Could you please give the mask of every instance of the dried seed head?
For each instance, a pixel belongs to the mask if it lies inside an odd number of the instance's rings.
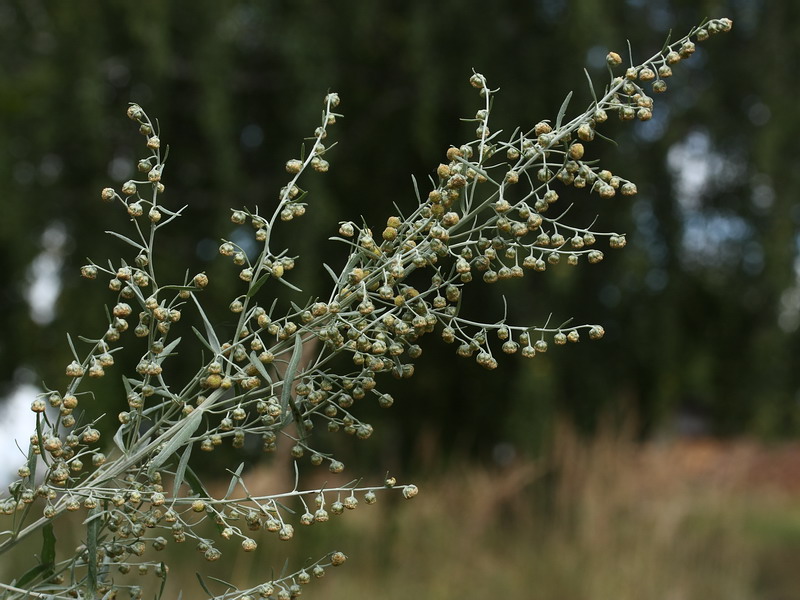
[[[245,552],[249,552],[254,551],[257,547],[257,542],[250,538],[245,538],[241,543],[242,548]]]
[[[454,147],[450,147],[446,152],[446,156],[449,161],[454,161],[457,157],[461,157],[463,155],[462,151],[458,148]],[[486,115],[481,114],[486,111],[480,111],[476,118],[481,119],[485,119]]]
[[[137,104],[131,104],[127,110],[127,115],[129,119],[134,120],[139,120],[145,118],[145,114],[141,107]]]
[[[609,245],[611,248],[618,249],[625,247],[626,243],[626,239],[624,235],[612,235],[609,239]]]
[[[595,264],[601,262],[603,259],[603,253],[598,250],[592,250],[588,253],[587,257],[590,264]]]
[[[583,123],[578,127],[577,134],[580,139],[584,141],[592,141],[594,138],[594,131],[592,127],[587,123]]]
[[[204,553],[204,557],[207,561],[212,562],[218,560],[221,556],[221,551],[212,547],[207,549]]]
[[[405,499],[410,499],[418,495],[419,490],[418,490],[417,486],[412,484],[413,485],[407,485],[403,488],[402,493]]]
[[[72,361],[66,368],[66,375],[72,377],[79,377],[83,376],[84,372],[84,368],[76,361]]]
[[[294,529],[292,525],[287,523],[279,527],[278,533],[279,539],[283,541],[288,541],[293,537],[294,533]]]
[[[601,198],[607,199],[611,198],[615,196],[616,192],[612,186],[607,184],[603,184],[598,187],[598,192]]]
[[[478,73],[474,73],[470,78],[469,82],[471,86],[475,88],[480,89],[484,88],[486,85],[485,77]]]
[[[602,326],[597,325],[590,328],[589,335],[590,339],[595,340],[599,339],[603,337],[605,332]]]
[[[317,172],[326,173],[329,169],[329,162],[323,159],[318,156],[314,156],[311,160],[310,163],[313,169]]]
[[[685,59],[692,55],[696,49],[695,44],[690,41],[686,41],[681,47],[679,51],[680,57]]]
[[[127,206],[127,211],[129,215],[133,217],[137,217],[142,216],[144,210],[142,204],[139,202],[133,202]]]
[[[337,92],[332,92],[325,95],[324,102],[332,108],[338,107],[340,103],[340,97]]]
[[[569,155],[571,159],[577,160],[581,159],[584,155],[584,145],[578,142],[575,142],[570,146],[569,151]]]
[[[639,75],[639,79],[646,82],[651,81],[655,78],[655,73],[650,67],[645,67],[640,71]]]

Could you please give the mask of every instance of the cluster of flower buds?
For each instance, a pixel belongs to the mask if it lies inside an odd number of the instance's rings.
[[[197,531],[204,519],[216,522],[222,538],[238,540],[243,552],[257,549],[256,531],[267,531],[284,541],[294,538],[295,527],[324,523],[360,505],[376,503],[378,490],[395,488],[406,498],[417,496],[418,488],[388,479],[381,486],[357,487],[357,482],[315,490],[236,498],[231,494],[242,481],[241,469],[234,474],[228,493],[221,500],[199,493],[189,477],[188,458],[193,447],[209,453],[228,440],[235,449],[244,447],[249,438],[270,453],[283,441],[293,459],[325,466],[334,478],[346,469],[342,461],[315,448],[311,436],[317,424],[363,440],[371,437],[374,427],[358,418],[358,406],[369,399],[382,407],[393,406],[394,398],[379,388],[381,374],[410,378],[422,353],[422,337],[436,332],[461,355],[490,370],[497,367],[496,351],[531,358],[550,347],[604,336],[600,325],[515,325],[506,320],[473,320],[462,313],[464,295],[475,280],[491,285],[565,265],[595,264],[604,259],[603,247],[624,248],[625,234],[595,230],[594,223],[570,224],[559,197],[568,186],[604,200],[637,194],[636,184],[585,157],[598,129],[614,111],[623,120],[650,120],[655,105],[651,94],[663,92],[674,66],[693,55],[696,43],[732,27],[730,19],[711,20],[641,64],[624,67],[620,54],[608,53],[611,82],[587,110],[565,122],[569,95],[555,119],[545,119],[505,140],[489,126],[494,94],[483,75],[474,72],[469,81],[481,97],[473,140],[448,148],[431,177],[430,188],[406,214],[392,214],[379,229],[342,221],[336,239],[350,248],[346,264],[338,273],[326,265],[333,282],[330,294],[280,312],[268,291],[273,284],[300,291],[289,279],[298,257],[273,246],[272,228],[305,215],[308,206],[299,180],[307,171],[325,173],[330,169],[328,130],[336,121],[340,97],[333,92],[324,97],[322,119],[305,151],[285,163],[289,180],[280,189],[276,205],[266,214],[244,208],[231,211],[231,223],[252,228],[257,254],[224,239],[218,250],[237,267],[239,283],[229,306],[237,325],[224,341],[200,303],[199,294],[210,283],[202,272],[175,285],[157,281],[153,265],[155,232],[182,214],[161,204],[165,159],[159,134],[142,108],[134,104],[126,111],[145,139],[146,154],[136,165],[143,178],[101,191],[101,200],[122,204],[139,238],[113,234],[136,251],[133,260],[105,268],[91,261],[80,269],[87,280],[106,274],[114,297],[104,335],[88,341],[91,349],[65,367],[69,382],[63,393],[49,390],[30,405],[37,418],[37,433],[31,437],[31,454],[0,508],[9,515],[42,499],[44,519],[66,511],[91,510],[93,557],[86,545],[72,561],[61,562],[55,579],[72,576],[71,590],[85,595],[84,581],[74,573],[93,561],[104,567],[92,593],[116,590],[106,567],[115,565],[120,573],[148,574],[153,563],[139,559],[146,553],[191,540],[207,561],[218,560],[222,551]],[[110,461],[100,447],[101,435],[94,423],[78,425],[75,414],[82,384],[105,375],[128,329],[145,345],[134,372],[122,378],[128,407],[118,415],[120,426],[113,440],[122,453]],[[199,335],[207,357],[190,380],[173,389],[164,382],[165,359],[175,353],[181,338],[172,335],[187,306],[196,311],[206,330]],[[291,574],[237,593],[236,598],[295,598],[303,585],[347,560],[342,552],[335,552]],[[45,462],[46,476],[36,478],[37,457]],[[342,368],[333,358],[347,355],[353,365]],[[283,502],[293,498],[301,510],[291,511]],[[130,597],[141,597],[141,587],[130,585]],[[155,568],[156,576],[166,577],[166,567]],[[95,469],[83,470],[88,459]]]

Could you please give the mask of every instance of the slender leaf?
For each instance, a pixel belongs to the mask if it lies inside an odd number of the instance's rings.
[[[42,528],[42,534],[43,538],[39,564],[25,572],[16,583],[17,587],[22,587],[32,582],[40,577],[45,580],[51,577],[54,571],[56,552],[55,548],[56,540],[53,529],[52,522],[47,522]]]
[[[172,353],[176,346],[181,343],[181,338],[177,338],[166,345],[159,356],[166,356]]]
[[[594,87],[591,77],[587,69],[583,69],[589,83],[589,88],[595,105],[598,105],[596,93]]]
[[[71,350],[76,361],[80,363],[81,362],[79,358],[78,354],[75,348],[72,338],[68,332],[67,334],[68,343],[69,345]]]
[[[610,138],[595,130],[595,135],[600,138],[603,139],[608,142],[615,146],[619,146],[615,139]]]
[[[272,276],[271,272],[268,271],[254,282],[253,282],[248,291],[245,298],[250,298],[255,295],[258,291],[266,282]]]
[[[185,205],[176,211],[172,211],[166,208],[162,205],[159,205],[159,209],[163,214],[171,216],[181,216],[183,212],[189,205]]]
[[[127,455],[127,450],[124,443],[123,436],[126,429],[124,425],[121,425],[114,434],[113,439],[115,445],[119,448],[123,455]]]
[[[177,497],[181,486],[183,482],[185,473],[192,450],[194,444],[188,444],[182,455],[175,473],[173,489],[173,497]]]
[[[415,176],[412,174],[411,179],[412,177],[412,183],[417,201],[421,204],[422,202],[417,180]]]
[[[302,289],[287,281],[285,278],[281,277],[282,278],[276,278],[277,281],[288,287],[294,291],[298,292],[302,292]]]
[[[265,380],[268,384],[272,384],[272,379],[263,363],[259,360],[255,352],[251,351],[250,355],[251,363]]]
[[[568,107],[570,101],[574,92],[570,91],[567,95],[560,108],[556,119],[555,128],[558,129],[561,125],[564,116]]]
[[[166,584],[168,574],[168,570],[167,565],[163,562],[160,563],[161,571],[162,575],[161,576],[162,581],[158,592],[155,600],[160,600],[163,596]]]
[[[44,446],[44,438],[42,426],[42,421],[40,413],[37,413],[36,418],[36,428],[38,445],[39,451],[41,456],[46,456]]]
[[[27,585],[36,580],[39,575],[45,571],[46,567],[44,564],[38,564],[30,569],[23,573],[18,580],[12,582],[16,587],[23,588]]]
[[[208,578],[212,580],[222,584],[226,586],[230,589],[236,589],[236,586],[222,579],[209,575],[208,574]]]
[[[197,571],[196,576],[203,590],[207,593],[209,597],[213,598],[217,596],[211,592],[207,586],[200,573],[198,572]]]
[[[96,560],[97,550],[98,534],[100,526],[100,517],[103,510],[97,507],[89,510],[89,517],[87,520],[87,538],[86,543],[88,559],[87,562],[87,597],[91,600],[96,599],[98,569]]]
[[[283,413],[289,404],[291,397],[292,385],[302,353],[302,339],[299,332],[295,334],[293,352],[284,375],[283,382],[283,386],[281,398],[281,407]]]
[[[156,360],[157,364],[161,364],[165,358],[167,358],[177,346],[180,342],[182,338],[179,337],[170,343],[157,355]]]
[[[143,252],[147,249],[142,245],[123,235],[113,231],[109,231],[105,231],[105,233],[113,236],[134,247]]]
[[[667,52],[668,49],[671,41],[672,33],[672,29],[668,30],[668,34],[661,51],[662,54]]]
[[[39,455],[34,452],[33,448],[34,448],[33,444],[29,444],[29,448],[27,456],[27,466],[30,472],[30,476],[29,477],[31,481],[35,481],[36,468],[38,463],[38,457]]]
[[[204,324],[208,341],[214,353],[217,354],[220,352],[220,343],[212,326],[201,305],[194,294],[190,295],[197,307]]]
[[[244,467],[245,462],[242,462],[237,469],[233,475],[227,491],[224,498],[228,498],[233,492],[236,486],[240,482],[240,477]]]
[[[190,485],[190,487],[195,494],[201,497],[210,498],[210,494],[205,488],[202,482],[195,472],[187,465],[184,477],[185,481]]]
[[[338,283],[339,277],[328,264],[324,263],[322,263],[323,266],[330,275],[334,283]]]
[[[202,482],[195,472],[187,465],[185,473],[185,480],[190,486],[193,491],[197,496],[205,498],[211,498],[211,496],[204,486]],[[224,524],[215,520],[214,524],[219,534],[221,534],[225,528]]]
[[[159,288],[162,290],[166,290],[187,291],[194,292],[201,291],[196,286],[192,285],[165,285]]]
[[[290,559],[286,558],[282,569],[280,575],[281,578],[285,577],[288,571],[289,564],[289,560]]]
[[[123,455],[127,455],[127,449],[124,442],[123,437],[126,429],[124,425],[121,425],[117,430],[113,436],[113,440],[115,444],[121,451]],[[122,380],[124,389],[127,398],[132,392],[132,388],[129,381],[127,377],[123,377]]]
[[[192,329],[198,338],[203,344],[207,348],[213,353],[218,353],[218,350],[215,350],[209,343],[199,330],[192,325]]]
[[[158,454],[153,458],[148,467],[148,475],[151,476],[187,442],[199,427],[204,411],[200,409],[196,409],[180,422],[180,427],[175,435],[166,443]]]

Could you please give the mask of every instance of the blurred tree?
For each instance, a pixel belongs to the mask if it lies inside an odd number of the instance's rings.
[[[640,185],[635,201],[581,201],[572,209],[610,229],[629,232],[630,247],[592,268],[555,267],[543,276],[531,275],[507,288],[508,311],[520,318],[602,321],[609,333],[602,346],[555,349],[528,362],[514,356],[493,374],[460,369],[461,362],[444,343],[425,346],[436,357],[397,393],[404,400],[398,410],[441,446],[487,451],[502,438],[524,451],[535,451],[547,438],[554,415],[569,414],[584,431],[591,431],[602,414],[639,418],[643,434],[668,425],[679,411],[701,416],[713,432],[788,435],[797,432],[797,355],[800,290],[796,272],[798,212],[793,194],[800,174],[792,145],[799,132],[790,59],[800,44],[799,8],[788,3],[667,1],[579,2],[454,1],[403,4],[178,0],[49,3],[38,0],[0,0],[0,192],[6,213],[0,223],[0,261],[7,284],[0,293],[0,380],[11,381],[35,370],[35,378],[57,386],[69,357],[63,331],[96,335],[108,292],[75,276],[85,257],[112,256],[125,248],[101,233],[124,217],[99,203],[99,189],[132,177],[138,142],[123,114],[128,101],[137,101],[158,117],[172,152],[164,179],[173,205],[191,205],[166,247],[175,272],[206,270],[221,289],[236,278],[222,261],[213,262],[219,238],[231,236],[229,208],[273,203],[282,181],[281,170],[317,122],[319,98],[330,88],[342,94],[343,112],[329,175],[310,181],[310,214],[291,236],[292,252],[304,258],[301,284],[312,295],[325,289],[320,257],[335,261],[337,249],[326,241],[340,219],[360,218],[379,228],[390,213],[413,204],[412,173],[423,187],[447,148],[469,137],[458,117],[472,117],[477,107],[465,81],[474,67],[500,88],[494,127],[508,130],[554,117],[567,91],[575,90],[574,106],[590,102],[583,67],[600,87],[607,78],[603,57],[611,47],[625,56],[627,38],[637,59],[657,51],[670,28],[682,33],[706,15],[734,18],[733,38],[714,40],[678,69],[651,122],[607,126],[620,147],[596,141],[589,153]],[[58,274],[59,297],[51,309],[43,281],[48,263]],[[114,413],[119,392],[110,376],[104,402],[91,410]],[[481,307],[502,317],[503,304],[486,296]],[[31,313],[36,298],[44,307]]]

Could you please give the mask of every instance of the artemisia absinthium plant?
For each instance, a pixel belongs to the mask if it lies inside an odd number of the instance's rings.
[[[341,222],[337,239],[350,247],[349,259],[338,273],[326,265],[333,283],[329,298],[310,300],[278,315],[268,292],[276,282],[300,292],[289,280],[296,261],[288,249],[273,248],[274,229],[305,214],[307,207],[300,179],[308,171],[327,172],[327,131],[337,121],[338,94],[327,94],[321,122],[304,157],[286,162],[289,177],[270,213],[237,208],[231,212],[232,223],[251,228],[260,252],[254,257],[229,240],[218,250],[237,267],[242,289],[228,306],[238,321],[231,339],[223,339],[202,307],[202,290],[212,283],[203,272],[176,284],[161,282],[153,266],[154,245],[163,228],[183,214],[162,204],[166,155],[154,123],[138,105],[131,105],[127,113],[146,140],[147,154],[137,163],[142,178],[101,192],[102,201],[121,205],[130,217],[134,235],[112,234],[133,248],[131,262],[85,265],[81,274],[88,279],[103,278],[116,299],[108,314],[107,328],[98,339],[80,339],[89,349],[80,354],[70,339],[75,360],[66,367],[68,383],[37,398],[32,405],[37,421],[27,460],[0,507],[13,526],[0,534],[0,553],[36,531],[44,535],[39,565],[0,587],[4,598],[110,598],[123,591],[133,599],[143,595],[134,576],[150,573],[166,579],[167,567],[157,556],[169,543],[190,544],[209,562],[221,557],[218,540],[199,535],[197,524],[210,519],[222,538],[238,540],[244,552],[273,537],[289,541],[298,526],[323,523],[363,503],[374,503],[378,490],[395,488],[408,499],[418,494],[414,485],[397,485],[393,477],[376,486],[362,486],[358,478],[344,486],[311,490],[293,489],[265,496],[250,495],[239,467],[224,497],[212,497],[188,465],[191,452],[209,452],[225,442],[241,448],[247,437],[257,437],[267,453],[281,443],[291,444],[291,457],[340,473],[345,467],[336,457],[313,448],[311,434],[317,426],[367,439],[373,427],[359,419],[354,407],[369,400],[388,408],[394,399],[378,387],[382,374],[411,377],[424,335],[437,332],[462,355],[489,369],[496,368],[495,350],[530,358],[554,344],[601,338],[604,330],[598,325],[549,327],[466,320],[459,312],[466,287],[477,278],[489,283],[544,271],[555,263],[598,263],[604,256],[598,247],[623,248],[625,235],[594,231],[591,224],[568,224],[558,203],[560,186],[572,186],[606,198],[636,194],[636,184],[585,159],[585,146],[612,113],[624,120],[650,120],[654,104],[651,93],[665,92],[672,68],[695,52],[695,42],[731,28],[730,19],[707,21],[638,66],[623,67],[619,53],[607,54],[612,79],[600,96],[585,111],[565,123],[569,95],[554,121],[541,121],[529,131],[516,130],[506,142],[489,129],[493,92],[482,75],[474,73],[469,81],[482,98],[474,141],[449,148],[429,190],[410,213],[391,216],[379,232],[349,221]],[[145,348],[135,373],[121,376],[129,409],[118,415],[120,425],[111,443],[103,443],[95,423],[82,423],[75,413],[80,402],[91,401],[90,380],[105,376],[124,341]],[[346,560],[339,550],[247,589],[231,584],[209,597],[235,599],[294,598],[309,581]],[[86,529],[85,544],[72,555],[57,559],[51,520],[66,512],[77,512]],[[168,358],[199,342],[208,358],[188,381],[167,381]],[[175,335],[183,311],[197,311],[205,330]],[[352,368],[343,373],[332,359],[344,353],[352,358]]]

